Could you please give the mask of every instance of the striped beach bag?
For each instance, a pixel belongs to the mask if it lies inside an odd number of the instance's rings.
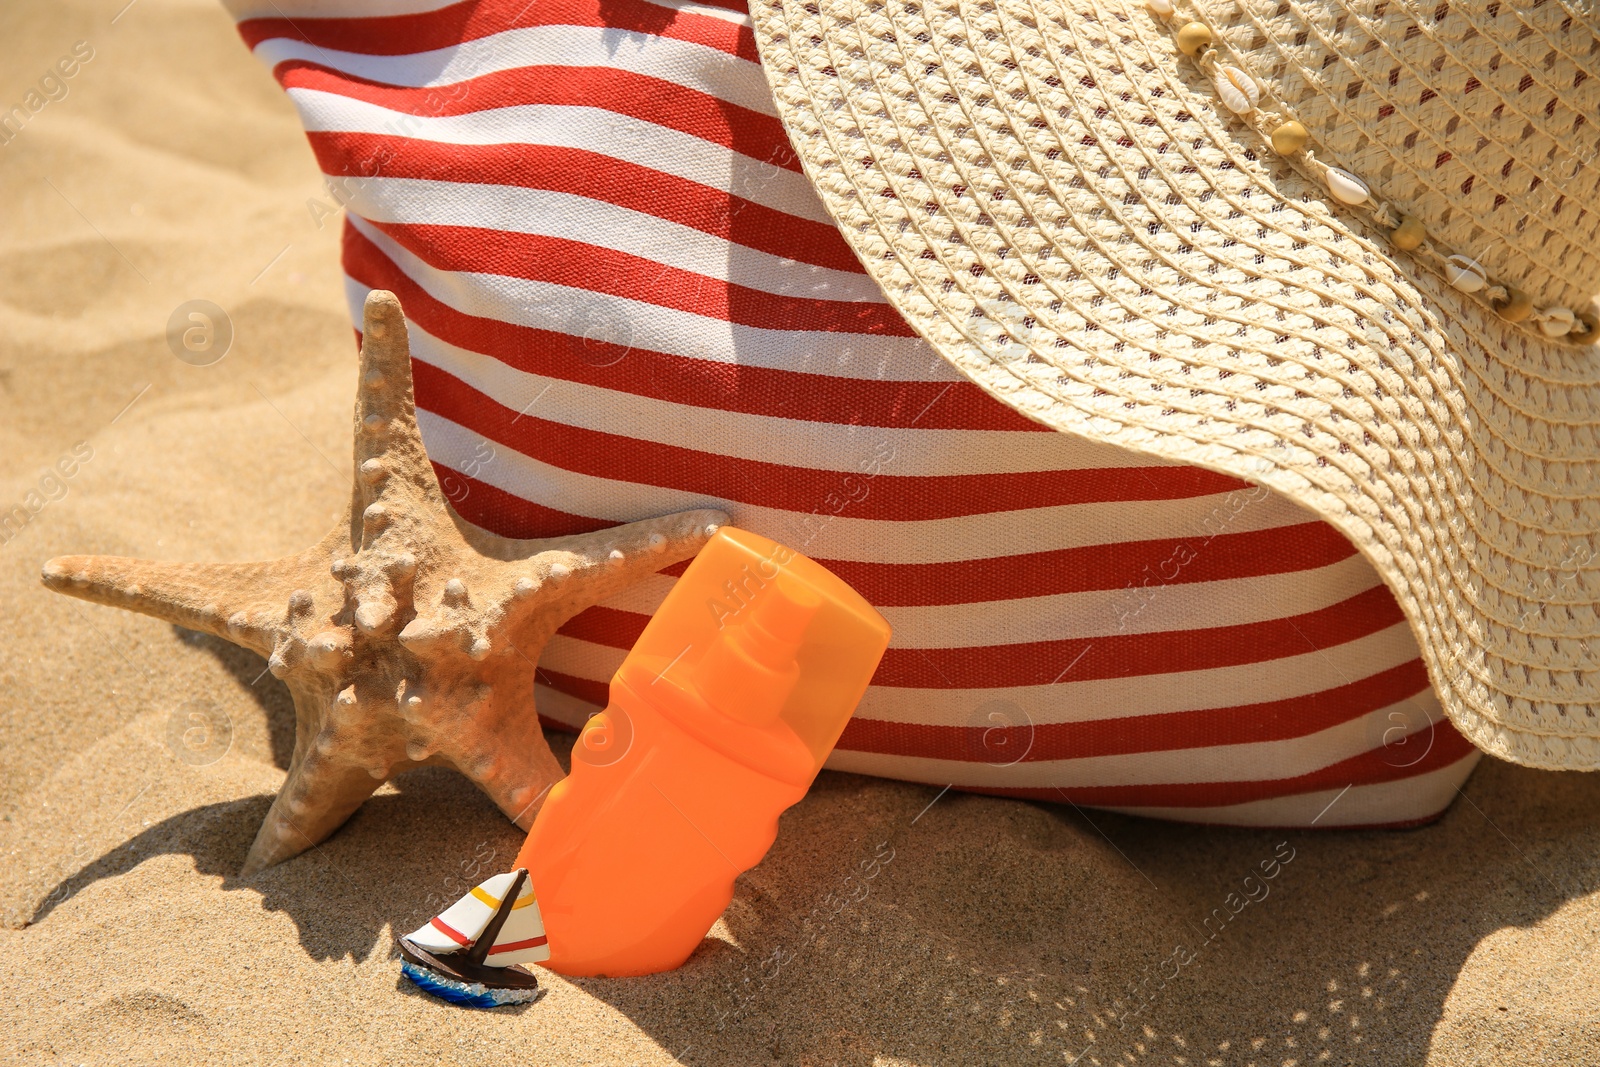
[[[397,292],[411,324],[419,423],[446,492],[463,518],[508,537],[555,536],[705,505],[820,561],[858,589],[894,626],[894,641],[829,765],[839,770],[1188,821],[1273,826],[1407,825],[1438,816],[1479,757],[1442,715],[1402,612],[1373,569],[1339,533],[1288,501],[1246,482],[1085,441],[1035,425],[982,392],[927,348],[863,272],[803,176],[773,106],[746,11],[733,0],[497,0],[347,4],[238,1],[241,34],[298,108],[316,158],[344,212],[343,265],[354,320],[369,289]],[[605,701],[609,677],[675,579],[673,569],[569,621],[540,661],[537,707],[550,721],[574,728]]]

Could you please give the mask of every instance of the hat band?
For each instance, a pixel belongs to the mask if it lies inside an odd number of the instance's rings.
[[[1178,17],[1173,0],[1146,0],[1146,7],[1172,30],[1179,50],[1194,59],[1201,72],[1210,78],[1223,105],[1249,125],[1282,159],[1299,164],[1319,176],[1333,199],[1348,207],[1364,209],[1373,223],[1387,234],[1390,245],[1440,273],[1451,286],[1484,302],[1503,320],[1537,332],[1545,338],[1590,346],[1600,339],[1600,318],[1592,311],[1579,313],[1565,306],[1537,306],[1528,292],[1491,278],[1478,260],[1452,251],[1427,232],[1421,221],[1375,196],[1370,184],[1356,174],[1318,159],[1306,127],[1292,117],[1261,107],[1262,83],[1237,65],[1223,61],[1218,44],[1241,63],[1244,58],[1216,36],[1201,15]]]

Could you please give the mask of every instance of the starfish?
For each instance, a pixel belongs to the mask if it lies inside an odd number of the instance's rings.
[[[348,516],[315,546],[297,555],[257,564],[189,564],[94,556],[64,556],[45,563],[41,580],[50,588],[79,598],[139,612],[224,639],[268,657],[269,668],[291,691],[297,719],[294,751],[286,779],[259,829],[241,873],[249,876],[318,844],[339,828],[384,781],[423,764],[453,766],[480,787],[519,827],[528,828],[550,788],[564,773],[545,742],[535,711],[533,682],[539,653],[563,621],[630,584],[696,554],[727,516],[714,510],[690,511],[574,536],[534,540],[507,539],[475,527],[455,514],[436,480],[416,422],[406,324],[398,299],[387,291],[373,291],[366,300],[355,418],[355,481]]]

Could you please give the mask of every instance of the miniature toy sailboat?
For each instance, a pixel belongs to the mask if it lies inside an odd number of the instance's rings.
[[[517,965],[546,961],[550,954],[540,911],[525,868],[495,876],[480,884],[427,924],[398,940],[405,962],[401,971],[420,987],[451,1002],[480,1007],[491,1007],[531,1001],[539,988],[536,977]]]

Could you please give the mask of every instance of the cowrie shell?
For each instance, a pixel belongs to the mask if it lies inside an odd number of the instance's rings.
[[[1569,309],[1564,307],[1553,307],[1546,310],[1543,318],[1540,322],[1540,329],[1547,337],[1564,337],[1571,331],[1576,318],[1575,314]]]
[[[1359,205],[1366,202],[1370,194],[1368,186],[1359,178],[1349,172],[1336,167],[1328,167],[1326,174],[1326,182],[1331,193],[1335,199],[1350,205]]]
[[[1483,267],[1475,260],[1464,255],[1456,254],[1447,258],[1444,267],[1448,283],[1462,292],[1474,293],[1483,289],[1487,283],[1487,277]]]
[[[1215,88],[1224,105],[1236,114],[1245,114],[1255,109],[1260,99],[1260,88],[1251,76],[1237,67],[1224,65],[1219,70],[1215,78]]]
[[[1147,6],[1150,11],[1159,16],[1167,16],[1173,14],[1174,8],[1171,0],[1147,0]]]

